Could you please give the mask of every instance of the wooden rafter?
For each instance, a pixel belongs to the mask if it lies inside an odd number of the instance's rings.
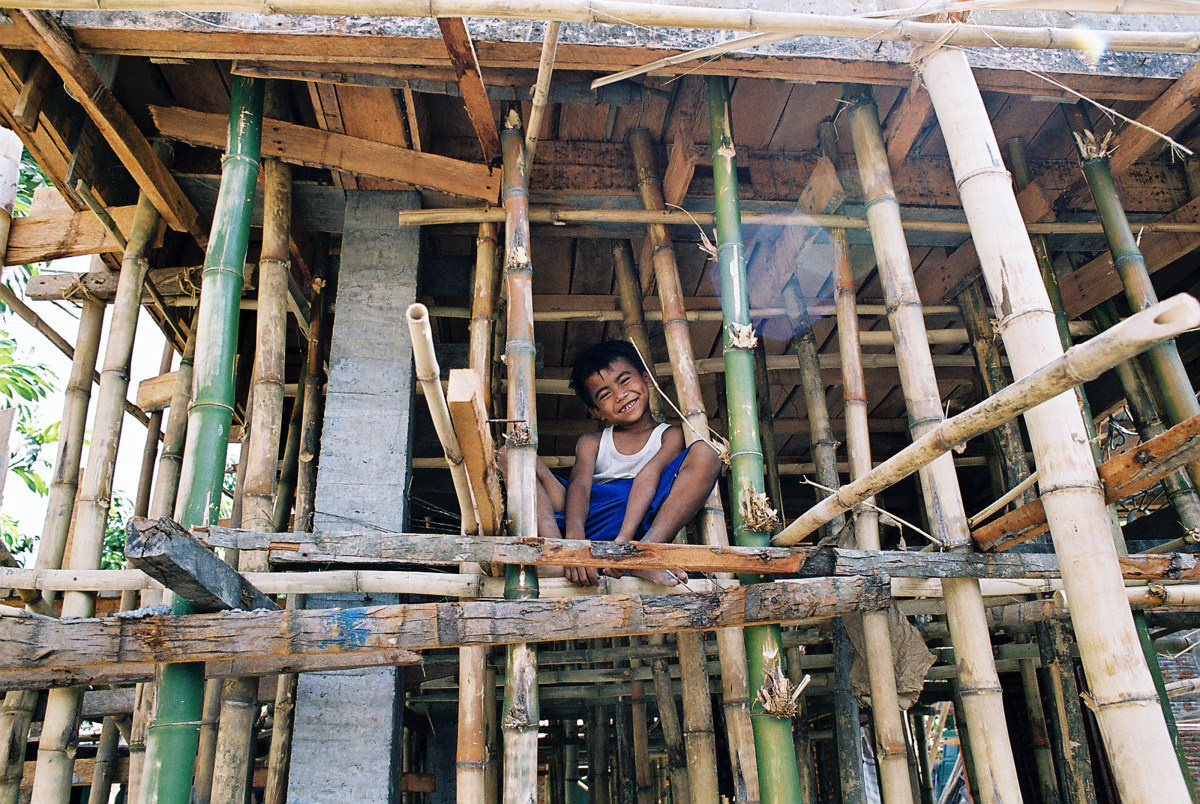
[[[446,48],[458,79],[466,111],[477,134],[482,150],[485,164],[490,165],[500,159],[500,145],[497,127],[473,44],[464,19],[455,17],[437,19]]]
[[[1182,74],[1166,91],[1138,116],[1137,122],[1154,130],[1170,135],[1195,112],[1200,104],[1200,60]],[[1113,139],[1110,166],[1114,176],[1122,173],[1162,141],[1153,133],[1137,126],[1128,125]]]
[[[910,151],[929,117],[932,110],[932,103],[928,93],[920,82],[914,78],[899,104],[889,113],[884,125],[885,142],[889,164],[893,172],[897,171]]]
[[[207,236],[200,226],[198,214],[162,161],[155,155],[150,145],[125,108],[104,84],[86,57],[77,47],[68,32],[48,12],[17,9],[8,11],[9,18],[61,77],[137,184],[150,198],[161,215],[173,229],[190,233],[202,245],[207,242]]]

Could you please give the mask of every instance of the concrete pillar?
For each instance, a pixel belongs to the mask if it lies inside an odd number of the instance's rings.
[[[406,486],[409,474],[413,370],[405,310],[415,299],[419,242],[418,229],[397,227],[397,212],[419,206],[419,196],[413,192],[354,191],[348,193],[340,261],[315,506],[316,529],[375,528],[388,531],[405,531],[408,517]],[[360,670],[301,674],[298,684],[288,800],[293,804],[344,801],[398,802],[404,683],[401,668],[369,668]],[[340,608],[396,603],[396,596],[313,596],[307,602],[305,608]]]

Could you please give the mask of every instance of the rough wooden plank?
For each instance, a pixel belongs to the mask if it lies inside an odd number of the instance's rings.
[[[276,157],[288,163],[341,171],[358,175],[398,181],[459,196],[496,202],[499,194],[499,173],[494,175],[483,165],[266,118],[263,124],[262,155]],[[150,111],[160,131],[164,136],[191,144],[219,148],[225,147],[227,121],[225,117],[183,109],[151,106]]]
[[[71,782],[73,787],[89,787],[92,783],[96,765],[96,758],[75,758],[74,762]],[[112,779],[114,784],[121,784],[128,778],[129,768],[129,756],[120,756],[113,759]],[[25,764],[20,786],[22,791],[28,791],[32,788],[37,760],[27,760]]]
[[[36,130],[44,101],[46,96],[58,80],[54,70],[48,62],[39,55],[35,55],[31,66],[26,74],[17,100],[13,107],[12,116],[18,123],[30,131]]]
[[[1146,489],[1167,475],[1200,457],[1200,414],[1180,423],[1161,435],[1107,461],[1098,470],[1107,503],[1112,503]],[[972,536],[981,549],[998,551],[1029,540],[1049,530],[1042,502],[1038,499],[972,531]]]
[[[475,505],[481,536],[499,536],[503,531],[503,508],[493,440],[484,399],[482,383],[477,372],[466,369],[454,369],[450,373],[447,395],[447,404],[462,454]]]
[[[157,521],[135,516],[128,524],[125,556],[131,563],[203,611],[218,611],[226,609],[277,609],[276,604],[181,527],[165,516]]]
[[[151,199],[156,209],[173,229],[191,233],[203,247],[208,238],[200,226],[197,212],[121,103],[103,83],[87,58],[77,47],[71,36],[53,16],[43,11],[14,9],[7,12],[14,25],[55,69],[138,185]]]
[[[467,114],[475,130],[481,146],[485,164],[491,165],[500,159],[500,142],[495,120],[473,44],[464,18],[456,17],[451,18],[439,17],[437,21],[453,68],[457,76]]]
[[[1200,100],[1200,60],[1187,70],[1158,98],[1137,117],[1137,122],[1151,129],[1170,135],[1196,111]],[[1114,139],[1111,145],[1110,167],[1114,176],[1122,173],[1136,161],[1164,143],[1151,131],[1132,125],[1127,125]]]
[[[772,623],[796,623],[882,608],[891,602],[889,584],[873,578],[837,578],[788,581],[740,586],[713,592],[647,595],[591,595],[574,598],[395,605],[348,609],[229,612],[175,616],[62,620],[0,616],[0,641],[7,646],[0,658],[0,680],[7,681],[26,671],[77,670],[108,667],[121,662],[164,663],[374,652],[383,649],[425,650],[435,648],[606,638]]]
[[[169,372],[139,382],[136,394],[136,405],[146,412],[153,412],[165,409],[170,406],[171,397],[173,393],[177,372]]]
[[[122,246],[115,241],[92,212],[57,211],[49,213],[37,213],[13,219],[7,248],[4,257],[4,266],[20,265],[69,257],[122,251]],[[131,205],[113,208],[108,211],[122,231],[129,231],[136,207]],[[162,244],[160,232],[154,245]]]
[[[920,82],[914,78],[900,103],[890,112],[884,125],[886,150],[889,164],[893,172],[897,171],[907,156],[929,117],[932,107],[932,103],[928,93]]]
[[[26,297],[31,300],[46,301],[76,299],[85,294],[90,298],[110,304],[115,297],[117,274],[102,266],[83,273],[67,272],[52,272],[40,273],[30,277],[26,287]],[[179,301],[181,297],[198,298],[201,266],[179,266],[150,270],[148,279],[167,300]],[[152,300],[149,293],[143,293],[143,302],[148,303]],[[253,267],[247,265],[247,272]]]

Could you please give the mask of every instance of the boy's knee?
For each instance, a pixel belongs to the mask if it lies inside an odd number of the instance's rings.
[[[715,449],[705,444],[698,444],[689,451],[683,466],[692,468],[703,476],[715,483],[721,469],[721,457]]]

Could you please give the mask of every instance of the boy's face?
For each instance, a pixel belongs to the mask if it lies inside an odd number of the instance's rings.
[[[617,358],[612,364],[587,378],[585,384],[588,395],[594,401],[589,410],[604,422],[617,426],[628,426],[636,423],[648,414],[650,383],[647,375],[638,371],[626,358]]]

